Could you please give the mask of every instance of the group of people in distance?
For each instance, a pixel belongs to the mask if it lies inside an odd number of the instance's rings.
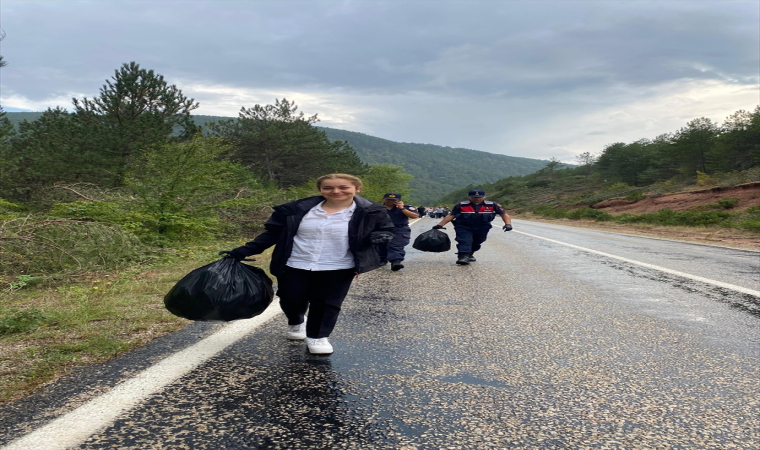
[[[398,193],[389,193],[384,196],[382,205],[359,196],[363,186],[360,178],[347,174],[329,174],[318,178],[316,184],[321,195],[301,199],[274,207],[273,212],[264,225],[265,231],[241,247],[219,253],[240,261],[274,246],[270,266],[270,273],[277,278],[279,303],[288,321],[286,336],[292,340],[305,340],[310,354],[331,354],[334,350],[328,339],[336,324],[342,305],[354,278],[361,274],[378,268],[390,261],[392,272],[403,268],[404,248],[410,241],[409,219],[419,218],[417,209],[403,203]],[[469,192],[469,200],[459,203],[433,229],[439,229],[454,219],[458,254],[457,264],[468,264],[476,259],[472,256],[486,239],[496,214],[503,218],[505,232],[512,229],[510,217],[498,203],[485,200],[485,193],[479,189]]]
[[[428,208],[423,206],[417,208],[419,212],[421,217],[427,215],[432,218],[436,218],[440,219],[448,215],[451,211],[450,209],[443,206],[433,207]]]

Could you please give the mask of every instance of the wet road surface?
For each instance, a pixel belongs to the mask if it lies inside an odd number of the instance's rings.
[[[659,265],[671,269],[728,283],[741,285],[745,287],[760,291],[760,253],[751,251],[646,237],[579,228],[574,232],[569,232],[568,227],[544,223],[524,221],[515,221],[519,231],[565,242],[594,250],[610,253],[620,257],[634,259],[643,263]]]
[[[408,248],[406,268],[397,273],[385,268],[360,276],[352,288],[333,336],[333,356],[309,356],[304,344],[284,339],[285,318],[278,316],[88,438],[78,449],[379,449],[733,449],[760,449],[760,318],[752,312],[759,299],[617,261],[516,233],[503,233],[496,227],[471,266],[455,266],[455,253],[429,254]],[[31,398],[1,409],[5,443],[103,390],[171,350],[184,347],[218,329],[220,324],[196,324],[143,350],[139,357],[127,355],[107,365],[89,368]],[[760,269],[759,253],[661,241],[666,248],[653,249],[655,240],[639,239],[648,252],[637,253],[631,238],[614,235],[609,245],[587,230],[553,228],[517,220],[515,230],[570,243],[635,259],[655,254],[652,265],[678,264],[677,270],[752,288]],[[425,218],[413,225],[413,237],[436,222]],[[700,256],[682,257],[696,251]]]

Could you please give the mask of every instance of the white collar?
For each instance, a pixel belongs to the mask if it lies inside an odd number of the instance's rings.
[[[336,212],[332,214],[337,214],[347,212],[345,213],[351,212],[351,213],[355,211],[356,207],[356,203],[354,200],[351,205],[347,208],[343,210]],[[326,200],[325,200],[316,205],[313,209],[320,213],[327,214],[327,213],[322,207]]]

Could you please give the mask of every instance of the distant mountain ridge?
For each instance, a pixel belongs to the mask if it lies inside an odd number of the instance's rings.
[[[42,116],[43,112],[6,112],[6,116],[14,126],[18,127],[18,124],[25,120],[30,122],[36,120]]]
[[[477,187],[481,184],[492,183],[507,177],[525,175],[538,171],[550,161],[503,155],[462,148],[453,148],[430,144],[401,143],[380,138],[361,133],[325,127],[317,127],[325,132],[329,139],[347,141],[355,150],[363,162],[369,164],[393,164],[403,167],[405,171],[415,177],[409,184],[414,191],[411,198],[417,203],[430,205],[436,202],[449,192],[469,186]],[[194,115],[196,124],[203,125],[210,121],[229,119],[228,117],[202,116]]]
[[[415,191],[412,196],[418,202],[429,205],[437,201],[448,192],[467,186],[476,187],[483,183],[491,183],[510,176],[518,176],[535,172],[545,166],[548,161],[495,154],[470,149],[446,147],[431,144],[401,143],[387,140],[360,133],[330,128],[318,127],[326,132],[329,139],[347,141],[356,151],[363,162],[370,164],[392,164],[404,167],[405,171],[415,177],[409,184]]]
[[[360,133],[325,127],[317,127],[325,132],[329,139],[347,141],[356,151],[363,162],[369,164],[393,164],[403,167],[406,172],[414,176],[409,186],[415,191],[412,195],[413,200],[420,204],[430,205],[436,202],[449,192],[470,186],[477,187],[482,184],[491,183],[512,176],[527,175],[543,168],[548,161],[521,157],[515,157],[462,148],[453,148],[430,144],[400,143]],[[41,112],[7,112],[6,116],[15,125],[23,120],[33,121],[41,116]],[[229,117],[193,115],[196,124],[203,126],[208,122],[230,119]]]

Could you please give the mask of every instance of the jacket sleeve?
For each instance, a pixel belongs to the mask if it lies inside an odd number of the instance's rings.
[[[368,238],[371,240],[373,236],[375,236],[379,234],[383,235],[387,235],[390,239],[389,240],[393,238],[394,225],[384,207],[383,210],[378,213],[378,218],[375,224],[374,228],[369,234]]]
[[[385,214],[381,215],[381,219],[376,223],[375,231],[385,231],[393,233],[395,227],[390,217],[385,210]]]
[[[254,255],[262,253],[263,251],[277,243],[286,226],[286,220],[284,215],[275,211],[264,224],[265,231],[260,234],[250,241],[234,250],[241,252],[241,254]]]

